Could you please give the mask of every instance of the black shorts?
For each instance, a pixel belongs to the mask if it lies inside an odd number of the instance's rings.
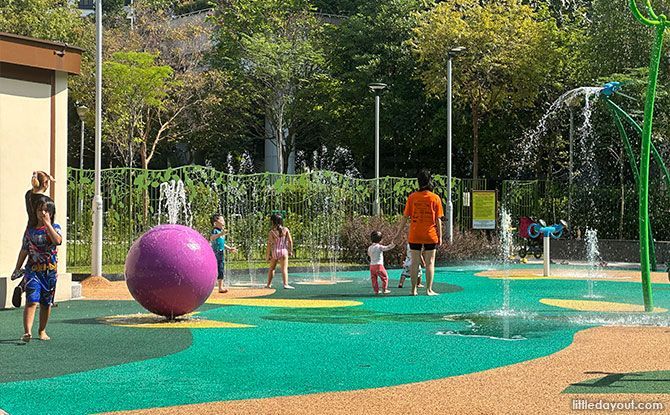
[[[410,249],[411,250],[422,251],[430,251],[435,250],[437,245],[436,243],[424,244],[409,243]]]

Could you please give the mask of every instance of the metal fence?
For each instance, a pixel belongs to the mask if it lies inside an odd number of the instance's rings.
[[[231,259],[262,259],[269,227],[267,217],[274,212],[281,212],[294,237],[297,258],[323,258],[329,255],[337,241],[343,222],[355,215],[370,216],[373,212],[375,180],[354,178],[327,171],[318,171],[297,175],[283,175],[267,173],[244,175],[230,175],[210,168],[198,166],[188,166],[165,170],[150,170],[123,168],[102,170],[101,182],[104,206],[103,249],[103,264],[122,264],[133,241],[146,230],[160,223],[167,223],[169,214],[178,216],[179,223],[186,223],[206,235],[211,227],[210,216],[217,211],[223,214],[230,232],[230,239],[236,241],[240,250]],[[92,224],[91,215],[91,202],[94,190],[94,171],[69,168],[68,173],[68,266],[90,265]],[[416,179],[385,177],[380,179],[380,212],[387,217],[401,214],[408,194],[416,188]],[[469,229],[471,222],[471,210],[463,193],[486,188],[486,181],[453,178],[454,225],[461,229]],[[446,177],[437,175],[434,179],[436,192],[446,202]],[[168,205],[168,201],[183,202]]]
[[[232,175],[202,166],[188,166],[165,170],[148,170],[124,168],[102,170],[102,189],[104,205],[103,264],[122,264],[133,241],[152,226],[169,222],[168,213],[177,214],[179,223],[187,223],[205,235],[210,230],[210,215],[219,211],[226,219],[231,238],[241,249],[232,259],[263,260],[268,229],[268,216],[274,212],[281,212],[294,237],[297,259],[328,258],[338,240],[343,224],[355,216],[371,216],[373,212],[375,180],[354,178],[328,171],[318,171],[297,175],[284,175],[265,173],[246,175]],[[637,195],[632,185],[586,187],[574,186],[571,190],[564,182],[540,180],[511,180],[501,182],[500,204],[510,211],[515,223],[523,216],[530,216],[552,222],[562,219],[569,221],[573,237],[589,228],[598,229],[600,238],[617,239],[637,239]],[[68,172],[68,266],[81,266],[91,264],[91,202],[93,195],[93,171],[70,168]],[[408,194],[416,188],[416,179],[385,177],[380,179],[380,206],[382,215],[393,218],[401,214]],[[487,180],[453,178],[454,226],[460,230],[470,229],[472,222],[469,194],[473,190],[487,190]],[[653,233],[656,240],[670,239],[670,213],[667,190],[661,181],[652,183],[650,198]],[[183,206],[167,206],[170,192],[176,192],[180,182],[183,186]],[[446,176],[434,176],[435,192],[446,202]]]
[[[557,181],[535,180],[510,180],[503,182],[501,200],[502,204],[509,211],[516,224],[521,216],[528,216],[554,223],[562,219],[569,223],[573,236],[584,235],[586,228],[597,229],[599,238],[614,239],[638,239],[638,199],[636,191],[632,184],[627,183],[617,186],[606,185],[594,186],[573,186],[572,189],[565,183]],[[654,180],[650,194],[650,213],[654,236],[658,240],[668,240],[670,236],[670,213],[668,201],[668,190],[662,180]]]

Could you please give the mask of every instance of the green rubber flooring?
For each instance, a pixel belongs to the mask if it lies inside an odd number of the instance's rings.
[[[576,332],[594,325],[579,312],[558,309],[539,303],[540,298],[581,298],[587,291],[586,282],[563,280],[510,280],[510,308],[523,311],[512,317],[499,314],[502,301],[503,281],[473,276],[481,267],[439,268],[435,288],[442,295],[410,297],[406,291],[395,288],[400,271],[390,270],[392,295],[373,296],[368,272],[338,273],[338,277],[353,281],[334,285],[296,285],[296,290],[279,290],[267,299],[356,300],[362,305],[336,308],[299,308],[205,305],[199,309],[202,318],[254,326],[248,328],[220,329],[156,329],[115,327],[99,323],[98,317],[144,312],[134,301],[67,301],[54,308],[48,330],[53,340],[46,342],[33,341],[25,346],[16,340],[21,334],[21,309],[0,311],[0,408],[12,415],[29,414],[84,414],[228,400],[270,397],[380,387],[467,374],[546,356],[569,346]],[[641,302],[640,284],[619,282],[598,282],[595,289],[606,301]],[[670,307],[670,291],[655,292],[656,306]]]
[[[627,373],[602,373],[603,376],[573,384],[564,391],[564,393],[586,394],[607,393],[667,394],[670,393],[670,371],[664,371]],[[596,372],[591,375],[597,375]]]

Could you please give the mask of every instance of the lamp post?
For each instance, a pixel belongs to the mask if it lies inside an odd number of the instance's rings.
[[[81,123],[80,149],[80,153],[79,168],[83,170],[83,157],[84,149],[85,127],[85,122],[84,118],[88,112],[88,108],[83,105],[79,105],[81,106],[77,106],[77,113],[80,119]]]
[[[448,226],[447,234],[449,244],[453,243],[453,210],[452,187],[452,58],[465,50],[465,47],[460,46],[450,49],[448,52],[447,75],[447,159],[447,228]]]
[[[373,83],[368,86],[375,94],[375,197],[373,211],[374,215],[380,215],[379,179],[380,173],[380,156],[379,141],[380,107],[380,96],[382,92],[388,85],[381,83]]]
[[[96,0],[96,15],[95,19],[96,23],[96,59],[95,82],[96,99],[95,102],[95,176],[94,180],[95,186],[95,191],[92,203],[93,221],[91,271],[91,276],[102,276],[102,248],[103,202],[101,194],[101,148],[102,126],[101,122],[102,118],[101,114],[102,110],[102,41],[103,37],[102,18],[102,0]]]
[[[134,7],[134,1],[132,0],[130,0],[129,7],[129,11],[127,17],[130,21],[130,27],[131,31],[134,31],[135,20]]]
[[[83,171],[84,144],[85,134],[85,122],[84,118],[88,112],[88,108],[83,105],[78,105],[76,110],[81,122],[80,150],[79,169],[80,169],[79,178],[79,216],[78,221],[81,218],[83,210],[82,183]]]
[[[569,178],[568,201],[568,223],[572,223],[571,212],[572,207],[573,185],[573,171],[574,167],[573,160],[574,134],[575,123],[574,120],[574,107],[570,105],[569,110],[570,115],[569,134]]]

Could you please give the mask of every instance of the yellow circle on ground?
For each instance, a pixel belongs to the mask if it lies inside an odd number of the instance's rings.
[[[548,299],[541,299],[540,303],[556,307],[564,308],[581,311],[606,312],[644,312],[645,310],[643,305],[632,304],[601,301],[583,300]],[[656,307],[653,311],[658,313],[667,311],[667,309]]]
[[[294,282],[294,284],[299,285],[334,285],[344,283],[350,283],[354,281],[352,280],[343,280],[339,279],[335,280],[325,280],[321,279],[323,280],[312,280],[298,281]]]
[[[507,275],[502,273],[496,274],[488,274],[480,273],[475,276],[482,276],[486,277],[490,279],[503,279],[526,280],[548,279],[552,279],[552,276],[544,277],[541,273],[536,275],[530,274],[511,274]]]
[[[362,303],[357,301],[333,300],[317,300],[295,299],[274,299],[252,298],[217,298],[207,300],[208,304],[231,305],[249,306],[260,307],[302,308],[325,308],[348,307],[362,305]]]
[[[551,279],[570,280],[618,281],[627,281],[639,279],[640,275],[639,271],[621,270],[599,270],[594,274],[588,270],[570,269],[552,269],[550,276],[544,277],[542,269],[533,268],[529,269],[522,268],[506,269],[493,269],[480,272],[474,275],[481,277],[486,277],[492,279],[529,280]],[[655,283],[665,283],[667,278],[665,273],[651,273]]]
[[[300,285],[334,285],[338,283],[336,281],[328,280],[312,280],[310,281],[301,281],[295,282],[295,284]]]
[[[164,317],[151,314],[134,314],[130,315],[120,315],[97,318],[100,322],[114,326],[121,327],[146,328],[193,329],[226,328],[247,328],[256,326],[210,320],[194,318],[190,315],[174,320],[168,320]]]

